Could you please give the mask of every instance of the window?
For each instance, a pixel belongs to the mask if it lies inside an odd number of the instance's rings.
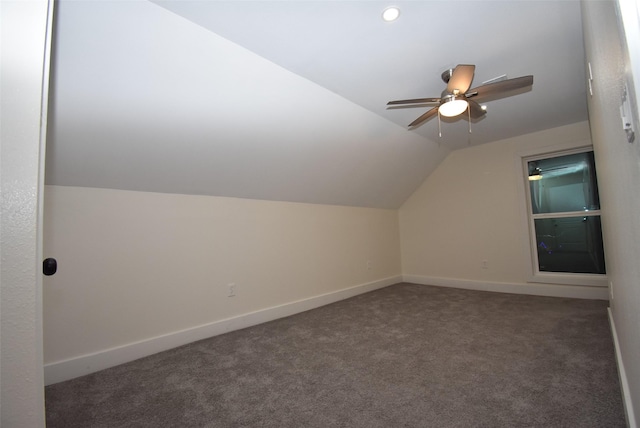
[[[578,274],[602,276],[606,273],[600,217],[600,207],[593,151],[584,151],[563,152],[552,156],[524,158],[524,163],[528,192],[527,196],[532,259],[534,276]]]

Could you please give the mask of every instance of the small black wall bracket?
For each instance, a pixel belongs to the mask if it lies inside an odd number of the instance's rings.
[[[57,263],[56,259],[52,258],[48,258],[43,261],[43,274],[47,276],[50,276],[56,273],[57,269]]]

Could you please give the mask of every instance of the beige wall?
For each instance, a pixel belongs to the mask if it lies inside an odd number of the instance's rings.
[[[45,256],[57,257],[59,273],[44,280],[44,345],[45,363],[53,363],[237,316],[400,275],[399,238],[397,211],[390,210],[307,204],[71,187],[47,186],[45,196]],[[227,297],[227,283],[236,283],[236,297]]]
[[[549,151],[566,142],[589,141],[589,124],[582,123],[452,152],[399,211],[389,210],[214,197],[57,186],[46,186],[45,198],[44,257],[57,257],[60,271],[44,281],[44,337],[45,377],[51,382],[83,374],[77,367],[91,365],[86,372],[116,364],[163,348],[143,347],[131,353],[111,351],[229,319],[246,317],[284,305],[326,295],[345,296],[342,291],[372,284],[383,285],[417,277],[515,284],[523,292],[532,291],[525,288],[529,266],[523,251],[523,240],[528,239],[521,215],[523,179],[518,165],[521,153],[536,148]],[[236,297],[227,297],[227,284],[236,283]],[[554,295],[562,286],[551,286],[540,294]]]
[[[528,237],[526,222],[523,228],[523,212],[524,184],[520,164],[521,153],[539,149],[543,152],[556,150],[559,145],[590,141],[588,122],[575,124],[455,151],[450,154],[399,210],[403,275],[430,278],[439,278],[494,282],[525,285],[531,272],[530,264],[524,251]],[[487,261],[486,268],[481,264]]]
[[[591,64],[593,75],[593,96],[588,98],[589,112],[601,192],[603,228],[607,258],[608,277],[612,283],[612,297],[610,304],[617,338],[619,365],[631,427],[640,415],[640,215],[640,130],[636,121],[636,141],[629,145],[623,132],[620,111],[622,89],[626,76],[635,76],[635,84],[640,86],[640,69],[631,68],[620,38],[614,2],[598,2],[584,1],[583,14],[587,59]],[[631,36],[628,40],[630,50],[636,54],[640,51],[640,39]],[[628,34],[638,34],[640,27],[637,2],[635,28],[626,28]],[[630,15],[629,24],[634,24],[633,14]],[[634,3],[627,1],[621,3]]]

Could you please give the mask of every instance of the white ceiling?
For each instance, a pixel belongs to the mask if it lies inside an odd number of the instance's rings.
[[[584,57],[579,0],[534,1],[202,1],[180,0],[83,1],[61,0],[57,4],[47,158],[47,183],[54,184],[387,208],[398,208],[451,150],[587,120]],[[465,118],[443,121],[440,139],[437,116],[412,131],[405,126],[428,108],[388,109],[387,100],[439,96],[445,85],[440,78],[442,71],[461,63],[477,65],[473,87],[505,73],[509,78],[533,74],[533,89],[513,96],[487,102],[488,114],[470,126]],[[400,6],[402,16],[392,24],[381,21],[382,10],[391,3]]]

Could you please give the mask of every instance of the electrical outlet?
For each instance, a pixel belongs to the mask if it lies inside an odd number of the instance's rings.
[[[227,296],[230,297],[235,297],[236,295],[236,284],[234,283],[229,283],[227,286]]]
[[[488,269],[488,260],[482,260],[481,264],[481,268],[484,269]]]
[[[372,270],[372,262],[371,260],[367,260],[366,263],[366,268],[368,271]]]

